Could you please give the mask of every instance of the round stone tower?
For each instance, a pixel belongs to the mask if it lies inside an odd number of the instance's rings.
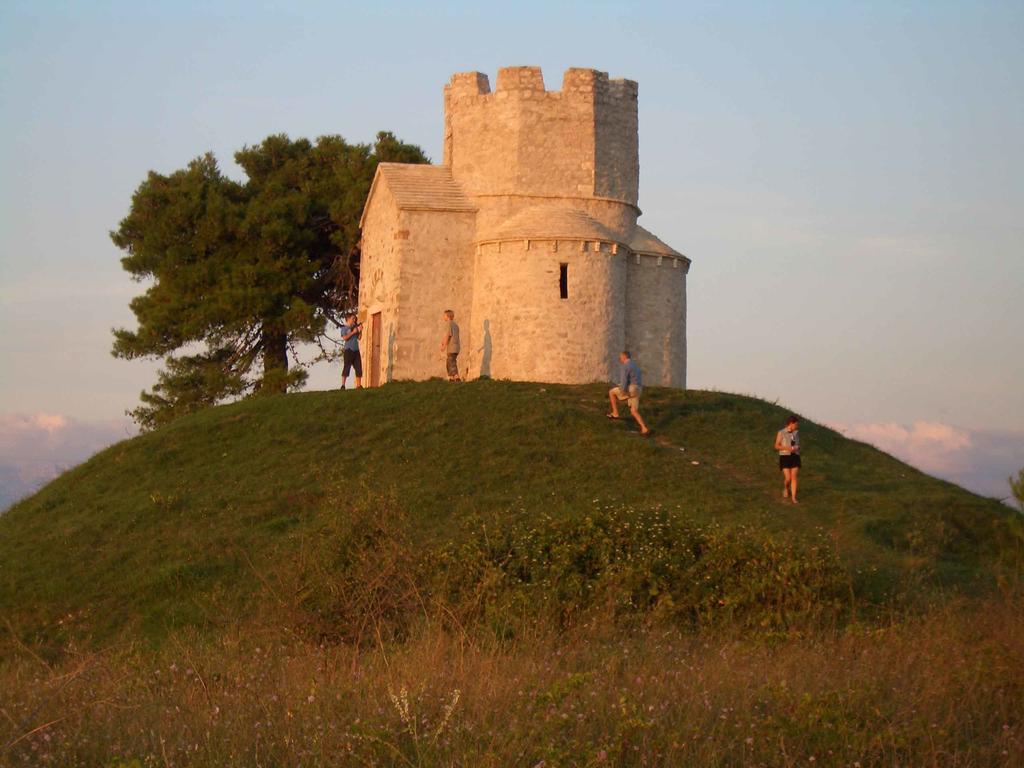
[[[605,380],[614,372],[615,357],[625,344],[626,261],[621,256],[617,235],[579,209],[535,206],[526,208],[492,231],[480,233],[476,249],[473,311],[473,334],[483,334],[483,351],[491,350],[488,362],[481,360],[480,376],[571,383]]]
[[[624,250],[636,226],[639,172],[637,126],[637,84],[590,69],[569,69],[564,76],[561,91],[547,91],[538,67],[510,67],[499,70],[495,92],[491,92],[487,75],[474,72],[453,75],[445,90],[444,163],[477,207],[477,225],[473,313],[473,335],[482,334],[493,353],[481,357],[480,373],[491,376],[569,382],[606,379],[615,370],[617,352],[626,345],[626,292],[628,267]]]

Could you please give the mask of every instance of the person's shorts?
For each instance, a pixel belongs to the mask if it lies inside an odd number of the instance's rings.
[[[363,373],[361,359],[361,355],[359,350],[343,349],[343,366],[342,375],[343,379],[347,379],[350,370],[354,369],[356,377],[362,378]]]
[[[446,370],[449,377],[456,377],[459,375],[458,362],[458,352],[454,353],[448,353],[446,359]]]
[[[634,384],[629,386],[628,394],[623,392],[621,387],[616,387],[611,390],[611,394],[621,401],[625,399],[631,409],[638,409],[640,400],[640,389]]]
[[[780,469],[784,469],[801,468],[801,458],[799,454],[791,454],[787,455],[779,455],[779,465]]]

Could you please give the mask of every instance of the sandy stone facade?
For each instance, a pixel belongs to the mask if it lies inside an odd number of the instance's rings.
[[[362,340],[365,382],[373,386],[397,379],[422,379],[444,375],[444,361],[439,349],[442,310],[453,309],[463,338],[459,366],[465,378],[481,377],[565,383],[606,381],[618,371],[617,352],[628,348],[643,370],[645,384],[686,388],[686,277],[691,261],[637,224],[639,183],[637,84],[586,68],[566,71],[560,91],[547,91],[538,67],[501,68],[493,93],[487,76],[478,72],[454,74],[444,91],[445,128],[443,165],[380,164],[363,213],[359,315],[367,325]]]

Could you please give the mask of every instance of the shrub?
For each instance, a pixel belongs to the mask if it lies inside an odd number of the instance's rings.
[[[771,535],[746,526],[700,525],[663,510],[641,511],[600,510],[577,520],[546,516],[536,525],[507,525],[496,531],[481,528],[464,543],[446,545],[436,554],[441,590],[466,621],[480,618],[495,626],[532,616],[552,618],[564,626],[595,610],[605,611],[616,619],[670,620],[697,627],[729,622],[749,628],[784,629],[812,617],[836,617],[849,602],[851,591],[848,578],[834,554],[824,543]]]

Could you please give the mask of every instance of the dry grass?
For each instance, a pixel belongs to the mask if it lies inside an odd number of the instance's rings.
[[[597,621],[562,634],[541,631],[506,644],[426,627],[400,644],[319,646],[276,633],[235,631],[216,644],[177,636],[155,653],[130,646],[68,656],[55,667],[21,647],[0,664],[0,764],[15,766],[343,766],[350,765],[473,766],[648,765],[652,766],[813,765],[1014,766],[1024,764],[1024,613],[1020,599],[955,605],[918,619],[773,641],[655,629],[625,633]]]

